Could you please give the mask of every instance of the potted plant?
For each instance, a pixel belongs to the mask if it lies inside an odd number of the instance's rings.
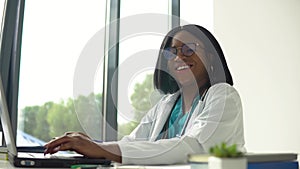
[[[228,146],[224,142],[219,145],[215,145],[215,146],[210,148],[210,153],[211,157],[209,157],[208,162],[208,168],[211,169],[247,169],[247,161],[243,153],[237,150],[236,144],[235,144]]]

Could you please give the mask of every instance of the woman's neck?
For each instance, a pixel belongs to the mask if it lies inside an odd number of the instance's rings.
[[[183,88],[182,91],[182,110],[184,114],[188,112],[189,112],[190,108],[191,109],[194,99],[198,94],[199,93],[199,89],[185,88]]]
[[[197,95],[202,95],[207,88],[207,85],[202,85],[199,89],[199,86],[197,85],[193,86],[191,86],[183,87],[181,88],[182,96],[182,103],[183,101],[182,107],[183,105],[182,109],[183,113],[185,113],[189,112],[192,106],[194,100]]]

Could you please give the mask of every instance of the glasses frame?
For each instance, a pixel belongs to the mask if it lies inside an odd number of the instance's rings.
[[[180,51],[184,56],[189,57],[193,55],[196,51],[196,49],[199,45],[201,47],[199,43],[186,43],[179,47],[168,47],[164,49],[163,53],[162,53],[165,59],[167,60],[171,60],[175,58],[178,54],[179,48],[180,50]],[[190,46],[193,45],[195,46]]]

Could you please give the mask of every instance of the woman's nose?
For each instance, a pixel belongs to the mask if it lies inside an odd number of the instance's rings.
[[[182,54],[181,50],[180,49],[177,53],[176,58],[175,56],[174,61],[183,61],[186,57],[186,56]]]

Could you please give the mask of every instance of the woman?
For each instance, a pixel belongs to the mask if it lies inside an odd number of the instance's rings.
[[[120,141],[116,142],[100,143],[93,142],[88,136],[82,133],[71,132],[51,141],[45,145],[45,153],[52,154],[62,150],[73,150],[86,156],[95,158],[102,157],[125,164],[169,164],[186,162],[187,154],[196,153],[207,153],[210,147],[223,142],[230,144],[236,144],[239,149],[244,151],[244,142],[242,108],[240,98],[236,90],[232,87],[233,82],[222,51],[218,43],[211,33],[202,27],[195,25],[186,25],[175,28],[167,34],[162,43],[154,75],[154,84],[156,88],[166,95],[144,116],[141,122],[131,134],[125,137]]]

